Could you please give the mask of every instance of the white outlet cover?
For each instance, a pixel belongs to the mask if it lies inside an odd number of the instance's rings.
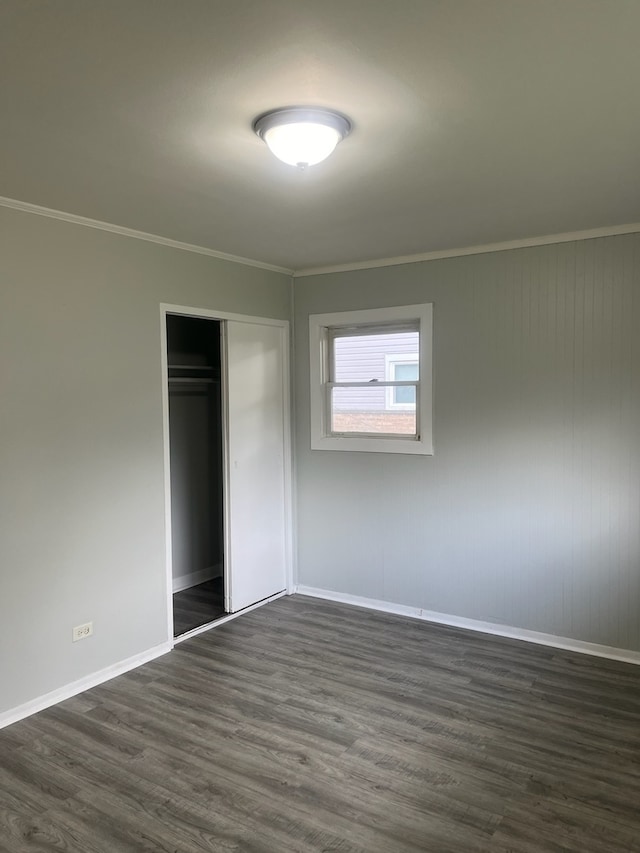
[[[76,642],[80,640],[85,639],[93,634],[93,622],[88,622],[73,628],[72,637],[73,642]]]

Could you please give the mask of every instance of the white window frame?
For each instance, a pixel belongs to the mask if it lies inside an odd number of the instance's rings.
[[[433,307],[431,303],[424,304],[309,315],[310,369],[311,449],[429,455],[433,455],[432,424],[432,325]],[[416,413],[418,428],[418,437],[330,434],[329,360],[328,330],[345,326],[367,326],[400,323],[417,321],[419,333],[419,377],[416,390],[417,403]]]
[[[396,365],[403,364],[418,364],[420,359],[416,360],[415,353],[399,353],[397,354],[385,354],[385,378],[388,380],[396,380],[393,374],[393,369]],[[408,403],[398,403],[394,401],[394,391],[396,386],[387,386],[385,390],[385,409],[391,411],[410,411],[414,409],[414,404]]]

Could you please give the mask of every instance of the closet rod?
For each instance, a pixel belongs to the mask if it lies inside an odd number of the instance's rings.
[[[200,384],[213,384],[219,381],[214,379],[209,378],[187,377],[169,377],[168,380],[169,383]]]
[[[169,363],[168,366],[169,369],[191,370],[198,371],[211,371],[215,368],[209,365],[180,364]]]

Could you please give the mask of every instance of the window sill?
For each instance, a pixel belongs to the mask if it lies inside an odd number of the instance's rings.
[[[328,450],[358,452],[391,453],[417,455],[433,455],[433,447],[423,440],[394,438],[380,438],[333,436],[316,436],[311,439],[311,450]]]

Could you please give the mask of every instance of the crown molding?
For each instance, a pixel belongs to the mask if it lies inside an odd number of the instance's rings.
[[[298,270],[282,267],[145,232],[18,200],[0,196],[0,206],[100,230],[119,235],[222,260],[282,274],[297,278],[328,274],[371,269],[480,254],[621,235],[640,232],[640,223],[635,223],[500,242],[379,259],[342,264],[303,268]]]
[[[616,226],[610,226],[593,229],[542,236],[453,249],[435,251],[376,260],[309,268],[297,270],[292,274],[294,278],[371,269],[472,255],[496,252],[568,242],[579,241],[640,232],[640,222]]]
[[[293,270],[234,255],[152,234],[66,212],[44,207],[30,203],[0,196],[0,206],[96,229],[164,246],[265,270],[292,276]]]

